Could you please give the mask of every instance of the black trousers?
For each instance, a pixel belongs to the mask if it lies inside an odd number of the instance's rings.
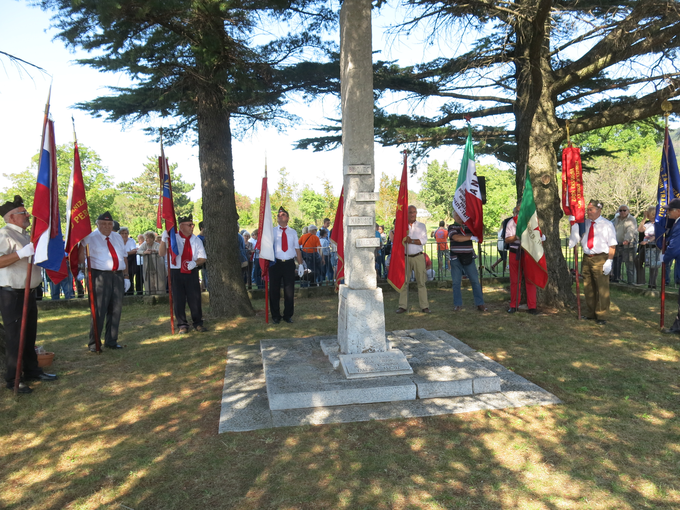
[[[294,258],[284,261],[277,260],[275,264],[269,268],[269,275],[270,279],[269,288],[269,296],[271,315],[273,319],[281,319],[282,317],[280,310],[280,296],[281,282],[283,282],[284,296],[284,307],[283,318],[287,319],[292,317],[294,313],[294,295],[295,273],[295,267]]]
[[[200,282],[199,281],[199,269],[195,268],[189,273],[182,273],[180,269],[171,269],[173,308],[178,327],[188,327],[186,315],[186,305],[189,305],[190,310],[194,327],[203,326]]]
[[[100,341],[105,345],[113,347],[117,344],[118,339],[119,325],[122,309],[122,300],[124,293],[124,282],[123,271],[103,271],[92,269],[93,297],[94,295],[97,326],[100,337]],[[91,325],[89,341],[89,347],[95,346],[94,326],[91,320]],[[102,339],[102,331],[105,332]]]
[[[135,277],[134,286],[137,295],[143,295],[143,281],[144,283],[143,274],[143,265],[136,264],[135,266],[134,279]]]
[[[5,379],[9,386],[13,386],[15,382],[17,364],[19,348],[24,296],[24,289],[18,290],[8,288],[0,288],[0,310],[5,328],[6,348],[6,372]],[[26,335],[24,345],[22,360],[22,364],[24,376],[29,377],[39,375],[44,371],[39,367],[35,347],[37,328],[37,322],[38,312],[36,302],[36,292],[34,288],[29,295]]]
[[[134,295],[137,284],[137,280],[138,268],[137,262],[136,255],[129,255],[127,259],[128,271],[130,283],[130,289],[124,295]]]

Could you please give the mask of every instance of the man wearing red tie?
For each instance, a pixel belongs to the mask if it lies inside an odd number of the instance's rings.
[[[278,226],[274,230],[274,252],[276,260],[274,264],[270,266],[269,271],[270,281],[269,296],[272,321],[276,324],[280,323],[282,317],[285,322],[292,323],[294,309],[295,257],[298,261],[298,276],[302,277],[304,270],[304,264],[298,242],[298,237],[296,231],[288,226],[289,216],[284,208],[280,207],[277,217]],[[282,280],[284,292],[284,311],[282,316],[280,310],[280,292]]]
[[[177,236],[178,254],[173,258],[171,253],[171,273],[173,304],[174,315],[177,319],[180,335],[189,333],[189,326],[186,316],[186,306],[188,303],[191,313],[193,326],[196,331],[201,332],[208,331],[203,325],[201,295],[199,276],[199,267],[205,263],[207,258],[202,241],[193,232],[194,226],[192,215],[178,218],[179,232]],[[158,256],[165,257],[169,238],[168,232],[164,230]]]
[[[582,317],[589,320],[596,320],[598,325],[605,325],[607,313],[610,306],[609,275],[611,271],[617,244],[616,232],[612,223],[601,216],[602,203],[592,199],[587,206],[587,219],[585,223],[586,230],[581,242],[584,254],[582,262],[581,272],[584,282],[584,290],[587,308],[587,314]]]
[[[86,250],[85,246],[89,246],[93,290],[97,327],[100,337],[105,323],[104,347],[111,349],[120,349],[124,347],[117,343],[123,296],[130,286],[127,262],[127,253],[123,239],[119,234],[113,231],[114,223],[111,214],[107,211],[99,216],[96,222],[98,228],[82,240],[79,255],[79,261],[81,268],[85,268]],[[96,352],[94,329],[95,325],[91,323],[89,346],[90,352]]]

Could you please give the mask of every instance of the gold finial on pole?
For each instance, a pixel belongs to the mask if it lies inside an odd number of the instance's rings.
[[[566,126],[567,138],[568,146],[571,147],[572,145],[570,138],[570,131],[569,126],[570,122],[567,118],[566,122]]]

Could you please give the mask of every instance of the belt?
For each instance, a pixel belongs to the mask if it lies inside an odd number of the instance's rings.
[[[293,258],[289,259],[278,259],[277,257],[276,261],[279,262],[285,262],[294,260]]]
[[[411,257],[415,257],[423,254],[423,252],[420,252],[416,254],[409,254],[406,256]]]
[[[117,271],[109,270],[102,270],[94,268],[91,268],[91,271],[106,272],[118,273],[122,273],[124,271],[122,270],[115,270]]]
[[[604,255],[606,255],[606,253],[590,254],[588,254],[584,253],[584,256],[590,257],[594,257]]]

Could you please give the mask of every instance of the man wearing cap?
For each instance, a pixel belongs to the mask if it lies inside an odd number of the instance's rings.
[[[321,255],[320,257],[321,245],[320,239],[317,235],[317,226],[313,224],[308,226],[308,232],[300,237],[299,241],[302,257],[307,267],[311,272],[309,281],[305,283],[305,286],[309,286],[309,282],[316,282],[321,270]]]
[[[680,221],[677,221],[680,216],[680,198],[674,198],[669,202],[667,210],[667,217],[675,221],[667,237],[667,244],[665,253],[659,255],[660,262],[666,262],[667,267],[672,260],[676,259],[676,267],[680,260]],[[680,334],[680,292],[678,298],[678,312],[674,322],[670,329],[664,329],[662,333]]]
[[[34,248],[25,230],[30,224],[29,214],[24,207],[22,198],[16,194],[13,201],[0,205],[0,212],[6,224],[0,231],[0,309],[5,329],[6,355],[6,385],[8,389],[14,389],[19,350],[20,334],[23,310],[27,265],[34,252]],[[56,380],[57,376],[53,374],[45,374],[39,366],[35,349],[38,315],[36,301],[36,289],[42,281],[40,268],[33,268],[31,275],[24,346],[22,355],[23,381],[49,381]],[[18,393],[31,393],[32,389],[24,382],[20,382]]]
[[[418,291],[419,307],[423,313],[430,313],[426,285],[427,280],[426,265],[423,248],[427,242],[427,230],[425,224],[417,221],[417,208],[412,205],[408,207],[408,233],[404,240],[406,247],[406,279],[407,283],[399,296],[399,307],[396,312],[399,314],[407,311],[409,281],[411,277],[411,272],[414,271]]]
[[[591,320],[596,320],[598,325],[605,325],[607,313],[610,306],[609,275],[612,269],[613,261],[618,243],[615,229],[612,223],[600,215],[603,205],[600,201],[590,200],[587,209],[587,218],[585,222],[585,234],[581,240],[584,256],[583,256],[581,272],[584,282],[584,290],[587,308],[587,314],[581,318]],[[575,247],[575,239],[570,239],[569,248]]]
[[[272,319],[275,324],[280,323],[281,319],[289,323],[293,323],[294,305],[295,261],[297,257],[298,265],[298,276],[302,277],[304,270],[304,264],[299,245],[296,231],[288,226],[289,218],[288,212],[281,206],[277,216],[278,227],[274,229],[274,252],[276,261],[269,269],[270,282],[269,287],[269,296]],[[284,311],[282,316],[280,310],[280,292],[282,280],[284,292]]]
[[[96,221],[97,229],[82,240],[79,256],[79,261],[83,269],[86,258],[86,246],[89,246],[93,292],[96,316],[96,326],[100,336],[104,330],[104,347],[111,349],[120,349],[124,347],[118,344],[119,323],[122,310],[122,302],[124,293],[130,288],[130,283],[127,262],[127,251],[122,237],[117,233],[113,231],[114,223],[111,213],[107,211],[99,216]],[[94,325],[91,321],[91,326],[89,342],[89,351],[96,352]]]
[[[207,257],[203,244],[199,238],[193,234],[194,224],[191,214],[185,217],[178,218],[178,235],[176,236],[178,252],[174,257],[171,252],[171,278],[174,314],[179,328],[179,334],[188,334],[189,326],[186,316],[186,305],[189,305],[194,329],[199,332],[208,331],[203,325],[201,295],[199,276],[199,267],[206,263]],[[169,234],[165,230],[162,236],[162,242],[159,249],[159,255],[164,258],[168,248]]]

